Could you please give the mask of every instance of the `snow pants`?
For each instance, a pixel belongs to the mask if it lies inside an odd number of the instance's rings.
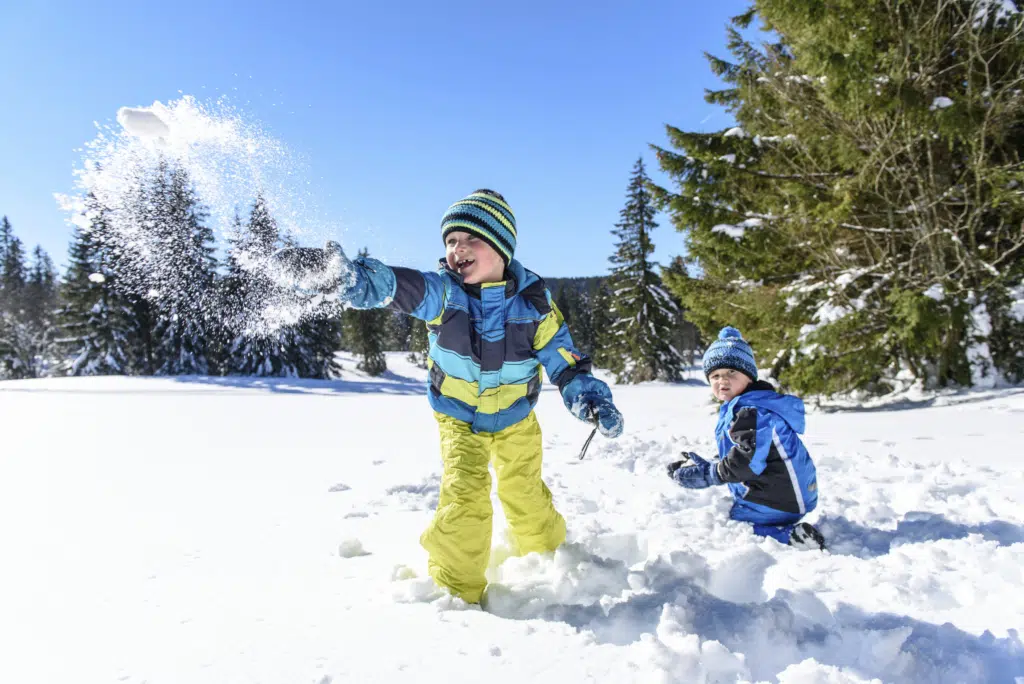
[[[756,504],[750,504],[746,502],[736,501],[730,511],[730,519],[751,523],[753,527],[754,534],[761,536],[772,537],[784,544],[788,544],[794,525],[803,518],[803,514],[794,514],[776,510]]]
[[[489,464],[493,463],[497,481],[498,495],[508,522],[516,555],[552,551],[565,541],[566,521],[554,508],[550,491],[541,479],[542,441],[540,426],[533,411],[520,422],[497,433],[473,433],[468,423],[434,412],[439,426],[443,471],[438,506],[433,520],[419,540],[429,554],[428,571],[438,584],[470,603],[479,603],[486,585],[485,572],[489,562],[492,532],[491,480]]]

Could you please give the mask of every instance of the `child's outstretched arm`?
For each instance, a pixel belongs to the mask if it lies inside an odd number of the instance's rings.
[[[591,359],[576,348],[563,317],[554,302],[549,290],[545,287],[545,295],[548,309],[536,332],[533,343],[536,356],[545,369],[550,380],[558,386],[564,403],[571,413],[582,421],[590,423],[596,421],[600,432],[607,437],[617,437],[622,433],[624,425],[622,416],[612,402],[612,394],[606,383],[593,376]]]
[[[754,479],[764,471],[772,441],[772,429],[769,418],[759,415],[756,408],[748,406],[739,409],[729,430],[733,446],[721,461],[708,461],[691,452],[686,454],[688,458],[668,465],[667,470],[669,476],[680,485],[689,488],[703,488],[731,482],[746,482]],[[687,460],[693,464],[687,466]]]
[[[340,245],[329,241],[324,249],[298,248],[286,248],[278,251],[273,257],[279,271],[276,275],[279,281],[307,295],[322,294],[335,297],[342,303],[357,309],[367,309],[387,307],[428,321],[439,315],[443,307],[444,287],[438,275],[399,267],[390,267],[378,260],[368,257],[359,257],[354,260],[348,259]]]

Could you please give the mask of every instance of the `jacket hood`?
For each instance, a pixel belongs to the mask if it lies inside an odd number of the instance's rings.
[[[796,396],[780,394],[773,389],[769,383],[758,381],[742,394],[734,398],[730,403],[734,412],[741,406],[751,406],[772,412],[780,417],[798,434],[803,434],[805,430],[805,407],[803,401]]]

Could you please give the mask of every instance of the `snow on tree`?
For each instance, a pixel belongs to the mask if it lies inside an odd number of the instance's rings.
[[[261,267],[275,251],[289,242],[281,239],[278,226],[264,197],[257,196],[245,225],[236,217],[234,235],[231,240],[227,260],[227,273],[221,285],[221,302],[226,336],[224,366],[224,374],[275,377],[330,378],[340,369],[334,359],[339,327],[335,317],[324,311],[292,325],[267,327],[260,316],[274,304],[278,295],[276,286]]]
[[[151,201],[147,209],[150,219],[150,237],[161,249],[161,258],[155,261],[155,271],[148,274],[149,287],[157,293],[155,300],[158,316],[155,334],[159,363],[155,372],[160,375],[210,374],[211,366],[208,345],[213,336],[216,306],[214,283],[216,268],[212,231],[204,222],[207,214],[190,184],[187,172],[183,169],[161,165],[153,179]]]
[[[700,272],[677,292],[705,335],[728,323],[740,326],[781,382],[807,393],[887,388],[898,375],[937,385],[967,385],[981,378],[1024,377],[1024,341],[1008,313],[1009,291],[1024,279],[1024,163],[1024,18],[995,2],[984,7],[970,0],[883,0],[873,3],[826,3],[815,9],[798,0],[759,0],[728,29],[732,62],[709,56],[712,70],[726,83],[724,89],[707,92],[706,101],[726,107],[737,124],[723,132],[701,133],[667,128],[673,150],[658,149],[661,166],[674,180],[675,190],[654,190],[687,240],[687,265]],[[756,48],[740,34],[757,16],[777,40]]]
[[[127,374],[129,367],[129,312],[126,301],[115,291],[116,277],[112,269],[110,246],[104,241],[109,237],[105,211],[91,195],[87,200],[82,225],[77,226],[69,252],[69,264],[61,291],[62,304],[58,313],[58,344],[64,351],[65,361],[63,370],[71,375],[96,375]]]

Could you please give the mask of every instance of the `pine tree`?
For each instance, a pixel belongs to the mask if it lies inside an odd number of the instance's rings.
[[[229,375],[272,377],[298,377],[299,371],[287,349],[294,344],[292,330],[285,328],[268,331],[261,329],[256,318],[270,303],[275,286],[257,264],[265,262],[279,246],[279,232],[276,222],[271,215],[261,195],[256,198],[246,224],[236,217],[235,236],[231,239],[227,262],[227,274],[223,282],[222,304],[231,338],[224,364],[224,372]]]
[[[0,264],[0,309],[12,314],[18,314],[24,305],[23,299],[26,282],[26,268],[24,251],[21,240],[12,233],[10,224],[4,216],[5,229],[5,238],[3,246],[3,258]]]
[[[704,348],[702,344],[700,332],[696,325],[688,319],[688,313],[678,301],[680,308],[680,314],[673,338],[673,346],[681,352],[684,364],[689,367],[694,365],[697,354],[702,352]],[[691,279],[682,257],[675,257],[668,267],[663,268],[661,274],[667,290],[670,292],[687,291]]]
[[[154,218],[154,236],[159,242],[161,251],[157,273],[151,275],[159,292],[157,304],[159,318],[156,331],[159,363],[156,374],[167,375],[195,374],[204,375],[211,373],[210,356],[208,346],[214,336],[215,294],[214,284],[216,263],[211,229],[205,224],[207,214],[191,186],[186,170],[162,167],[155,180],[153,212]]]
[[[649,182],[642,159],[638,159],[628,188],[626,205],[620,213],[621,219],[613,232],[618,238],[616,253],[609,259],[613,265],[610,277],[612,292],[610,349],[606,351],[622,359],[615,369],[620,382],[640,382],[652,380],[677,380],[680,376],[682,357],[672,344],[673,333],[679,314],[677,305],[665,290],[650,258],[654,250],[650,233],[658,226],[654,220],[656,209],[647,186]]]
[[[336,303],[323,303],[295,327],[294,343],[291,348],[294,353],[294,363],[300,378],[327,379],[338,376],[341,368],[337,361],[335,354],[339,347],[341,332],[341,312]]]
[[[116,304],[122,304],[127,358],[126,374],[147,376],[154,375],[161,365],[160,342],[157,332],[160,316],[155,301],[166,288],[167,272],[172,268],[165,256],[161,243],[164,237],[159,231],[163,224],[160,213],[166,202],[166,193],[168,168],[165,162],[154,172],[140,175],[140,182],[135,184],[125,204],[125,215],[121,220],[128,220],[140,232],[137,237],[116,229],[109,219],[91,225],[91,237],[100,246],[104,268],[102,274],[111,285],[106,291],[109,303],[115,303],[110,295],[116,295]],[[147,257],[146,251],[157,253],[155,258]]]
[[[348,349],[361,358],[356,367],[371,376],[379,376],[387,370],[384,349],[390,312],[385,309],[358,310],[350,309],[345,312],[343,318],[345,341]],[[364,249],[359,252],[360,257],[368,256],[368,250]]]
[[[259,196],[254,202],[248,221],[244,226],[236,217],[235,232],[228,255],[227,274],[222,283],[222,299],[230,340],[227,345],[224,373],[234,375],[316,378],[323,379],[335,376],[340,369],[335,358],[340,327],[338,311],[328,302],[296,324],[268,329],[260,323],[260,313],[276,303],[277,288],[261,267],[278,248],[292,244],[290,239],[281,239],[278,226],[263,197]]]
[[[74,239],[69,249],[69,265],[61,291],[62,305],[58,314],[58,343],[63,350],[66,360],[66,372],[71,375],[98,375],[125,374],[129,372],[129,316],[125,301],[114,289],[116,276],[112,267],[109,246],[103,242],[110,236],[107,213],[91,195],[87,200],[86,218],[90,221],[88,227],[76,227]]]
[[[428,331],[425,323],[419,320],[412,319],[412,326],[410,332],[408,348],[408,360],[421,368],[427,368],[427,360],[429,353],[429,340]]]
[[[611,310],[613,299],[610,283],[608,279],[603,279],[597,283],[589,297],[590,305],[590,318],[594,334],[592,350],[589,351],[598,367],[617,373],[622,372],[622,359],[617,352],[617,337],[612,328]]]
[[[670,208],[675,226],[686,234],[688,264],[702,272],[678,291],[695,322],[709,335],[724,323],[739,326],[780,381],[803,392],[830,392],[860,388],[884,390],[901,373],[933,385],[992,382],[1001,374],[1024,378],[1024,323],[1013,312],[1014,291],[1024,279],[1024,125],[1024,96],[1020,87],[1024,54],[1024,17],[999,3],[980,4],[969,0],[880,0],[862,3],[759,0],[729,28],[730,61],[708,56],[711,67],[727,87],[706,93],[706,101],[726,107],[738,125],[712,134],[667,129],[674,151],[658,149],[661,166],[675,181],[675,192],[660,188],[655,195]],[[758,16],[779,40],[756,48],[739,33]]]
[[[15,236],[9,221],[5,215],[0,223],[0,377],[15,379],[35,377],[38,364],[36,354],[38,343],[36,332],[27,325],[24,307],[26,279],[24,253],[20,239]]]
[[[341,333],[341,306],[335,301],[323,301],[305,315],[294,328],[292,344],[288,347],[299,378],[327,379],[338,376],[341,368],[336,358],[336,352],[339,348]],[[295,245],[289,236],[282,241],[285,246]]]
[[[40,327],[49,327],[57,305],[57,276],[52,260],[40,245],[33,250],[33,261],[27,276],[25,305],[27,320]]]
[[[560,278],[550,278],[545,280],[552,293],[555,302],[566,321],[576,346],[596,359],[600,351],[600,344],[594,322],[596,316],[600,317],[602,314],[596,311],[595,300],[597,293],[607,280],[609,276],[590,276],[592,277]]]

